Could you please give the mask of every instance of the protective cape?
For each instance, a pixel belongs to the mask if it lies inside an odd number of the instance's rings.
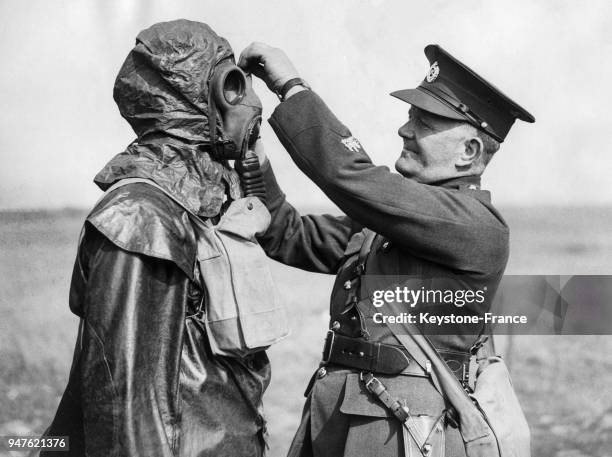
[[[116,79],[113,94],[121,114],[132,127],[138,138],[123,152],[114,157],[93,180],[104,190],[121,178],[132,177],[149,178],[170,192],[186,206],[197,214],[207,217],[219,215],[227,189],[230,199],[240,198],[239,178],[226,162],[217,162],[211,158],[211,127],[216,129],[216,141],[221,144],[231,141],[224,132],[218,118],[215,126],[209,126],[208,84],[215,66],[225,59],[233,59],[233,52],[228,42],[217,34],[206,24],[184,20],[156,24],[138,34],[135,46],[126,59]]]
[[[70,456],[255,456],[263,454],[265,426],[261,411],[261,400],[270,378],[269,362],[264,351],[242,359],[213,357],[207,344],[201,313],[206,299],[206,278],[200,278],[196,265],[196,241],[186,211],[157,189],[144,183],[130,184],[108,193],[91,211],[84,226],[70,287],[70,308],[81,320],[69,381],[47,436],[70,436]],[[115,157],[96,177],[96,184],[105,189],[120,178],[147,177],[174,195],[181,203],[202,215],[217,215],[227,194],[238,195],[238,181],[227,165],[213,161],[208,154],[206,113],[196,89],[206,90],[206,80],[216,59],[232,54],[228,44],[204,24],[179,21],[157,25],[141,33],[116,82],[115,97],[122,113],[139,137],[125,152]]]

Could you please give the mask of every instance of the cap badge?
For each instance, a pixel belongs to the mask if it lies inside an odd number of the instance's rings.
[[[439,74],[440,71],[437,60],[431,66],[429,71],[426,77],[426,81],[430,83],[431,83],[436,80]]]
[[[361,147],[360,143],[359,142],[355,137],[351,136],[350,137],[344,138],[340,141],[349,151],[354,152],[358,152]]]

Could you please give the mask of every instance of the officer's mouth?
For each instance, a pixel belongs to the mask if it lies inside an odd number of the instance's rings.
[[[402,158],[407,159],[411,158],[418,155],[419,154],[415,151],[411,149],[405,147],[402,149],[401,156]]]

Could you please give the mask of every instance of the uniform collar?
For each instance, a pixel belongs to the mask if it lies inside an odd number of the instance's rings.
[[[462,176],[438,181],[434,182],[428,184],[449,189],[466,190],[481,190],[481,180],[480,176],[476,176]]]

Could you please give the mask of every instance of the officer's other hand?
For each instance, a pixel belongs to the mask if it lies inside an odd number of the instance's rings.
[[[253,42],[243,50],[240,56],[238,64],[244,71],[251,73],[263,80],[271,91],[278,93],[285,83],[291,79],[299,77],[298,72],[283,50],[276,48],[260,42]]]

